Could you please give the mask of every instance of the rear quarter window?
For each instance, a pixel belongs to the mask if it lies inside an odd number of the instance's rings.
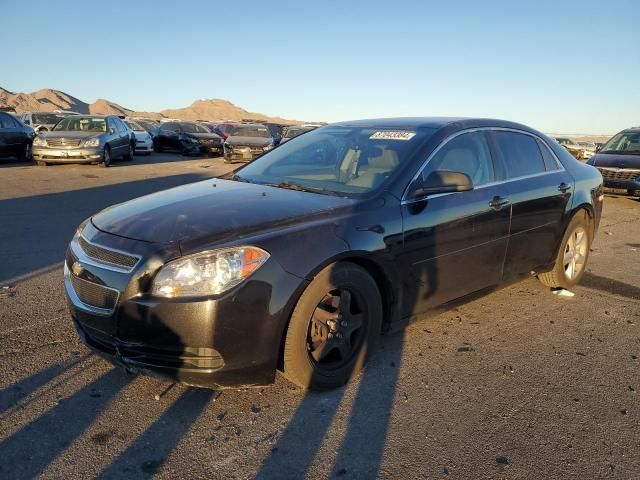
[[[544,142],[540,141],[541,140],[536,140],[540,149],[547,172],[548,171],[558,170],[560,167],[557,160],[551,152]]]
[[[524,134],[514,132],[502,131],[495,131],[491,133],[496,159],[496,164],[499,175],[502,179],[510,179],[533,175],[545,172],[545,164],[539,147],[534,137]]]

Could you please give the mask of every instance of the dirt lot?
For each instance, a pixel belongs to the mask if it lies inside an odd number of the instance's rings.
[[[154,379],[130,376],[90,354],[76,338],[65,307],[61,267],[65,249],[78,223],[99,209],[146,193],[220,174],[228,169],[220,159],[190,159],[169,155],[157,155],[103,169],[93,166],[35,167],[0,163],[0,284],[15,284],[15,292],[0,290],[0,478],[156,477],[165,478],[327,478],[511,478],[534,479],[571,478],[640,478],[640,201],[626,197],[607,197],[603,222],[592,253],[589,272],[573,298],[556,297],[532,279],[504,289],[453,310],[414,323],[403,333],[388,336],[362,377],[347,388],[325,394],[306,394],[279,378],[273,387],[218,393],[176,386],[157,402],[153,397],[168,385]]]

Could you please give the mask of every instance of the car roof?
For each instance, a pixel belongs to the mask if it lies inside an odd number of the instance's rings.
[[[361,127],[388,128],[415,128],[426,127],[438,129],[445,127],[453,127],[462,129],[476,127],[493,127],[512,128],[535,132],[538,133],[533,129],[525,125],[505,120],[485,118],[459,117],[400,117],[398,118],[384,118],[359,120],[334,123],[330,125]]]

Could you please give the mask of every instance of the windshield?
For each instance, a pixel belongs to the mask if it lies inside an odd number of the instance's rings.
[[[146,132],[146,131],[141,125],[136,122],[127,120],[123,121],[131,130],[139,132]]]
[[[64,117],[56,114],[48,113],[33,113],[32,116],[32,121],[34,125],[54,125]]]
[[[61,120],[53,129],[53,131],[76,131],[99,132],[105,132],[107,131],[105,119],[100,117],[78,116],[70,116]]]
[[[136,122],[146,130],[148,131],[156,129],[160,126],[156,123],[152,121],[144,120],[136,120]]]
[[[601,153],[629,153],[636,154],[640,153],[640,131],[634,132],[620,132],[610,139],[601,149]]]
[[[211,133],[206,128],[202,126],[195,123],[181,123],[180,126],[183,132],[190,133]]]
[[[315,130],[286,142],[276,149],[264,155],[236,172],[237,178],[242,181],[280,186],[284,188],[301,187],[325,193],[357,197],[379,188],[396,172],[409,162],[411,158],[436,129],[426,128],[396,130],[380,128],[363,128],[332,126]]]
[[[258,137],[269,138],[270,136],[269,132],[267,127],[251,125],[239,125],[234,127],[230,133],[231,136],[254,137]]]

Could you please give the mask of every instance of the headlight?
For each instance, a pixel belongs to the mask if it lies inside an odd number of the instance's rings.
[[[86,139],[83,143],[83,146],[86,147],[97,147],[100,145],[100,141],[99,138],[92,138],[87,140]]]
[[[256,247],[235,247],[206,252],[172,261],[160,269],[153,282],[152,294],[156,296],[172,298],[177,297],[194,297],[219,294],[241,283],[260,267],[270,256],[267,252]]]
[[[47,146],[46,139],[39,136],[35,138],[34,137],[33,144],[35,146]]]

